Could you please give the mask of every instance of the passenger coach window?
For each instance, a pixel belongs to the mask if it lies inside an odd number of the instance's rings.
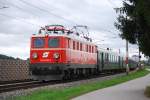
[[[54,48],[59,46],[59,38],[50,38],[48,41],[48,46],[50,47],[54,47]]]
[[[35,38],[33,42],[33,47],[38,48],[44,47],[45,42],[43,38]]]

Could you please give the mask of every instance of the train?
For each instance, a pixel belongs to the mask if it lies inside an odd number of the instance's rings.
[[[99,48],[96,44],[93,43],[91,38],[89,38],[87,34],[80,33],[72,29],[71,30],[61,25],[48,25],[40,29],[38,34],[33,34],[31,38],[30,57],[30,70],[32,79],[37,80],[44,81],[55,80],[70,79],[74,77],[78,77],[91,75],[105,72],[112,71],[116,72],[117,71],[121,71],[125,70],[125,57],[119,53],[113,52],[107,48],[106,50],[104,49]],[[132,68],[137,68],[136,63],[135,61],[129,60],[129,67]]]

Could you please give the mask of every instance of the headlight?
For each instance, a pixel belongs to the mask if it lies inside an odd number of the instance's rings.
[[[54,53],[53,56],[53,58],[58,59],[60,57],[59,53]]]
[[[37,57],[38,59],[38,54],[37,53],[33,53],[32,56],[32,58],[36,59]]]

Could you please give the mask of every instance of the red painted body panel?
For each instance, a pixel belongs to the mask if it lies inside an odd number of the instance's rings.
[[[73,63],[78,64],[96,64],[97,62],[97,55],[95,54],[91,54],[83,51],[79,51],[73,50],[72,52],[71,50],[71,55],[70,59],[71,63],[72,63],[75,64]]]
[[[36,63],[62,63],[67,64],[65,63],[72,64],[97,64],[97,50],[96,45],[91,45],[89,46],[93,46],[93,52],[91,51],[87,52],[86,50],[86,46],[90,44],[85,44],[84,42],[71,39],[67,37],[61,36],[56,36],[60,39],[60,43],[59,47],[55,48],[49,48],[48,45],[48,39],[50,38],[57,37],[55,36],[46,36],[44,37],[40,37],[45,39],[45,44],[43,48],[34,48],[33,45],[33,40],[38,37],[32,37],[31,39],[31,43],[30,58],[30,62],[31,64]],[[77,46],[74,49],[73,46],[73,41],[82,43],[82,50],[79,50]],[[57,60],[53,58],[53,54],[55,53],[59,53],[60,54],[60,58]],[[34,53],[36,52],[38,54],[38,58],[37,59],[33,59],[32,56],[33,52]],[[47,58],[44,58],[42,57],[44,52],[48,52],[49,54]]]
[[[31,65],[33,63],[66,63],[66,51],[64,50],[31,50],[30,59],[31,59],[30,61]],[[36,59],[32,59],[31,55],[33,55],[31,54],[36,52],[38,54],[38,58]],[[54,53],[59,53],[60,54],[60,58],[58,59],[54,59],[53,56]],[[44,58],[42,57],[44,52],[48,52],[49,54],[47,58]]]

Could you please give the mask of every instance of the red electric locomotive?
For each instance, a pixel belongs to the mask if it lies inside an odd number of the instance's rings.
[[[30,60],[30,71],[31,69],[33,79],[38,80],[56,80],[60,79],[65,78],[77,77],[81,75],[89,74],[96,71],[97,63],[97,46],[92,43],[89,38],[88,38],[83,35],[82,36],[78,33],[74,31],[66,29],[64,26],[58,25],[50,25],[44,27],[39,30],[39,34],[33,35],[31,38]]]

